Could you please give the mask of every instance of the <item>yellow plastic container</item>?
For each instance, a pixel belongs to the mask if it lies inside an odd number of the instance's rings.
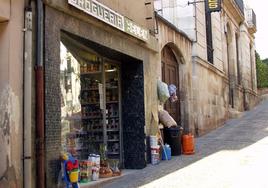
[[[78,169],[76,170],[72,170],[69,174],[69,178],[71,183],[75,183],[78,182],[79,178],[79,170]]]

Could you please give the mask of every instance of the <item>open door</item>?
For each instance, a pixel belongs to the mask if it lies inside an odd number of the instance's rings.
[[[173,52],[169,46],[165,46],[162,51],[161,55],[162,63],[162,81],[163,81],[168,84],[168,85],[173,84],[179,89],[179,65]],[[180,123],[180,105],[179,100],[173,103],[172,103],[168,100],[165,104],[164,108],[165,108],[178,124]],[[177,95],[179,99],[179,93],[177,89]]]

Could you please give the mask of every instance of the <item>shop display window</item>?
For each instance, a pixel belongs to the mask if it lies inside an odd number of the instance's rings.
[[[78,160],[87,160],[91,154],[101,155],[105,155],[108,159],[120,161],[122,152],[121,149],[121,120],[120,113],[121,109],[120,94],[120,67],[118,63],[101,56],[89,49],[86,50],[77,44],[68,43],[65,39],[61,44],[60,85],[61,83],[61,119],[62,133],[61,137],[62,149],[65,152],[73,153]],[[103,154],[99,149],[104,146],[105,148],[105,153]]]

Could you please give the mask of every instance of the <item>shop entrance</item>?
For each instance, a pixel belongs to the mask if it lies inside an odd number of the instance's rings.
[[[145,136],[144,129],[145,123],[144,110],[143,65],[141,61],[115,51],[111,49],[66,32],[62,32],[61,39],[61,95],[62,102],[61,111],[62,149],[66,151],[75,150],[78,159],[86,160],[91,153],[102,155],[105,149],[105,154],[108,159],[119,161],[121,167],[126,168],[142,168],[146,166],[145,157]]]
[[[169,46],[165,46],[162,51],[161,53],[162,65],[162,80],[169,85],[170,84],[174,84],[177,88],[178,91],[179,87],[179,65],[174,54],[172,50]],[[168,100],[165,104],[164,108],[165,108],[179,125],[180,122],[180,105],[179,100],[173,103],[172,103]],[[179,94],[177,91],[177,95],[179,99]]]
[[[63,150],[76,153],[78,159],[87,159],[89,154],[97,154],[113,159],[122,160],[121,151],[121,106],[120,83],[119,77],[120,71],[120,64],[111,60],[105,58],[93,52],[87,51],[85,56],[83,55],[83,51],[73,44],[71,48],[64,38],[63,41],[66,45],[66,46],[61,42],[61,61],[61,82],[62,104],[61,112],[62,116],[62,128],[67,131],[62,133],[62,142]]]

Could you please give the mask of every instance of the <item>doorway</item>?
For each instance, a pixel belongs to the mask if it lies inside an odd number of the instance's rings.
[[[74,110],[78,109],[80,116],[75,116],[75,120],[79,127],[73,127],[77,130],[85,130],[86,134],[79,135],[79,141],[87,141],[86,145],[88,150],[87,154],[92,153],[100,154],[100,144],[106,145],[108,159],[116,159],[120,161],[120,166],[124,168],[143,168],[146,166],[145,153],[145,136],[144,127],[145,123],[144,100],[144,74],[142,61],[138,60],[126,55],[101,45],[64,31],[61,31],[61,42],[65,45],[69,52],[61,62],[66,64],[65,68],[68,69],[68,58],[72,54],[74,61],[70,61],[70,65],[76,62],[77,67],[69,67],[69,71],[60,71],[63,73],[71,73],[71,75],[78,76],[79,79],[62,76],[61,79],[66,79],[66,81],[61,81],[61,83],[69,86],[71,82],[75,82],[78,86],[69,87],[78,91],[74,94],[64,95],[70,102],[71,108],[68,110]],[[71,96],[76,96],[78,108],[73,107],[74,100]],[[66,121],[61,121],[64,126],[62,133],[70,130],[65,128]],[[64,115],[70,115],[62,111],[61,116],[68,120]],[[81,155],[81,159],[86,158],[86,155]],[[61,55],[65,54],[61,52]]]
[[[162,65],[162,81],[168,84],[168,85],[173,84],[177,87],[177,91],[178,91],[179,87],[179,65],[176,58],[174,53],[170,47],[169,46],[165,46],[162,51],[161,53]],[[174,102],[173,103],[168,100],[165,104],[164,107],[165,110],[169,112],[169,113],[178,124],[180,124],[180,119],[181,121],[180,114],[180,99],[179,92],[177,92],[178,99],[178,101]]]

